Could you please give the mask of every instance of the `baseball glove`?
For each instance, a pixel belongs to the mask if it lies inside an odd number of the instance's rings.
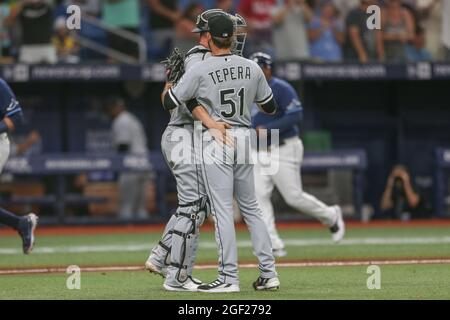
[[[176,84],[183,75],[185,73],[184,62],[185,58],[183,52],[182,54],[178,48],[174,48],[174,49],[170,55],[167,59],[161,62],[165,66],[166,70],[166,73],[167,81]]]

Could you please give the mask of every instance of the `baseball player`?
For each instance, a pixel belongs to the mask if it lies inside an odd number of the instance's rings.
[[[256,195],[263,214],[264,219],[269,231],[275,256],[281,257],[286,255],[285,245],[277,232],[274,219],[274,211],[271,201],[271,195],[275,185],[287,203],[294,208],[319,220],[325,225],[329,227],[334,241],[339,242],[344,237],[345,227],[340,206],[327,206],[313,196],[303,191],[301,182],[300,169],[303,156],[303,144],[299,137],[299,129],[298,125],[302,118],[302,107],[295,89],[287,82],[272,75],[272,59],[269,55],[262,53],[255,53],[249,58],[260,65],[269,84],[279,107],[275,116],[269,117],[257,108],[253,108],[252,125],[260,135],[273,129],[279,129],[279,143],[277,152],[260,150],[258,156],[263,157],[269,161],[255,161],[255,175]],[[273,162],[278,162],[278,170],[276,174],[270,174],[263,163],[273,165]]]
[[[23,120],[23,115],[22,110],[14,94],[6,82],[2,79],[0,79],[0,174],[10,154],[10,144],[8,136],[8,133],[13,131]],[[38,219],[36,215],[32,213],[22,217],[16,215],[0,207],[0,223],[4,224],[17,230],[23,242],[23,251],[26,255],[31,252],[35,243],[34,231],[37,225]]]
[[[112,120],[112,134],[113,146],[119,154],[126,155],[148,155],[147,140],[144,128],[138,118],[126,109],[124,99],[117,96],[111,96],[106,101],[105,106],[105,110]],[[141,173],[128,172],[119,174],[118,185],[120,198],[119,199],[119,216],[124,219],[138,218],[143,219],[148,218],[148,213],[146,209],[146,189],[149,178],[149,174]]]
[[[164,288],[170,291],[197,291],[197,288],[202,282],[192,277],[192,273],[198,247],[199,229],[208,214],[208,199],[204,185],[200,166],[193,162],[185,162],[186,159],[172,157],[172,152],[180,142],[179,138],[184,136],[183,142],[191,155],[197,154],[193,144],[194,119],[185,104],[171,110],[171,119],[163,135],[161,144],[164,157],[176,179],[179,202],[179,207],[167,224],[162,237],[157,246],[153,248],[151,253],[145,265],[146,269],[153,273],[159,274],[166,278]],[[227,15],[223,10],[213,9],[204,12],[199,16],[194,33],[200,33],[199,44],[185,54],[184,67],[187,72],[196,63],[204,60],[211,56],[206,35],[206,27],[209,19],[216,15]],[[229,126],[224,123],[218,123],[211,119],[207,127],[223,132]],[[171,264],[172,272],[168,274],[166,269]],[[196,100],[191,100],[187,103],[197,105]],[[241,40],[236,46],[243,45]],[[242,50],[241,46],[236,50]]]
[[[208,151],[218,145],[213,139],[203,143],[202,168],[205,185],[215,222],[215,233],[219,251],[219,278],[208,284],[199,286],[198,291],[211,293],[220,292],[240,292],[238,272],[237,249],[233,215],[233,196],[235,197],[251,235],[254,252],[259,261],[260,277],[252,284],[256,290],[277,290],[280,284],[277,274],[269,235],[256,200],[253,172],[253,166],[248,162],[236,162],[236,158],[245,151],[246,143],[238,143],[244,138],[245,142],[250,140],[251,117],[250,112],[253,103],[257,102],[263,111],[270,114],[276,112],[276,104],[271,90],[259,66],[254,62],[231,53],[234,29],[233,22],[228,15],[217,15],[208,20],[207,40],[213,55],[206,61],[196,63],[181,79],[175,87],[166,86],[162,96],[165,109],[172,110],[195,97],[202,106],[188,105],[196,119],[199,110],[208,110],[214,120],[225,122],[233,126],[232,133],[235,137],[240,137],[233,147],[225,146],[225,154],[217,154]],[[172,272],[173,266],[168,266],[168,273]]]

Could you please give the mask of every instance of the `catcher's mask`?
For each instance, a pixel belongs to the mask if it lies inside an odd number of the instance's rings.
[[[241,15],[237,14],[233,15],[231,15],[232,18],[235,26],[234,41],[231,49],[232,53],[237,55],[242,56],[246,40],[247,32],[246,34],[246,29],[247,25],[245,20]]]
[[[233,20],[234,26],[235,31],[233,36],[234,38],[233,44],[231,49],[232,53],[237,55],[242,56],[245,44],[247,34],[246,29],[247,25],[245,20],[242,16],[238,14],[234,15],[227,13],[221,9],[211,9],[204,12],[197,17],[196,28],[191,31],[194,33],[209,32],[210,30],[208,20],[213,17],[219,15],[225,15],[229,16]]]

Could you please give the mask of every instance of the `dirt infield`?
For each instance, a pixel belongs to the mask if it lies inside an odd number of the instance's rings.
[[[329,261],[294,261],[277,263],[277,268],[293,268],[316,267],[334,267],[357,266],[380,265],[418,265],[441,264],[450,264],[450,259],[389,259],[383,260],[377,259],[375,260],[351,260]],[[50,267],[52,268],[40,267],[42,268],[12,269],[0,269],[0,276],[5,275],[43,274],[49,274],[66,273],[67,267]],[[143,266],[94,266],[90,267],[80,267],[81,272],[104,272],[127,271],[143,271],[145,270]],[[200,264],[195,267],[195,269],[199,270],[216,269],[218,264],[211,263]],[[253,263],[245,263],[239,265],[239,268],[258,268],[258,265]]]
[[[37,229],[37,235],[82,235],[105,234],[141,233],[162,232],[165,225],[161,224],[151,225],[119,226],[46,226]],[[408,222],[394,221],[386,221],[382,220],[365,223],[357,221],[350,221],[346,222],[346,227],[350,229],[367,228],[382,228],[437,227],[450,227],[450,219],[430,219],[428,220],[416,220]],[[295,222],[286,222],[278,223],[277,227],[281,230],[297,229],[301,230],[310,229],[320,229],[324,226],[316,222]],[[0,236],[14,235],[17,233],[13,230],[4,228],[0,230]],[[212,223],[208,223],[201,228],[205,231],[214,231]],[[241,223],[236,225],[236,230],[246,230],[246,225]]]

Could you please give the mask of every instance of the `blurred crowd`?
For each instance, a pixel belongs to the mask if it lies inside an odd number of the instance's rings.
[[[0,0],[0,62],[51,63],[63,62],[72,63],[88,60],[114,60],[82,48],[77,40],[79,36],[133,58],[138,55],[137,44],[127,39],[130,34],[140,35],[147,45],[147,60],[158,61],[166,56],[174,46],[186,51],[196,43],[196,35],[190,32],[195,24],[197,16],[203,11],[210,8],[220,8],[231,13],[240,13],[248,22],[246,55],[259,50],[270,53],[278,60],[293,60],[327,62],[389,62],[450,61],[450,0],[154,0]],[[80,6],[82,17],[95,17],[109,28],[103,28],[83,22],[81,30],[71,31],[66,28],[66,7],[72,4]],[[367,7],[377,4],[381,9],[380,29],[371,30],[366,23],[372,15],[367,13]],[[126,31],[124,36],[109,30]]]

